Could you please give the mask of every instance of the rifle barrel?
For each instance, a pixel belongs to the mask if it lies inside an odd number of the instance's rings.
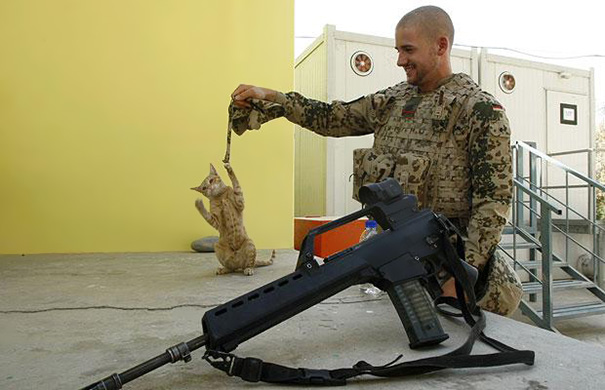
[[[168,363],[174,363],[180,360],[190,361],[189,353],[200,348],[206,344],[206,335],[202,335],[184,343],[181,343],[167,349],[164,353],[119,374],[116,373],[100,381],[81,389],[82,390],[116,390],[121,389],[123,385],[135,379]]]

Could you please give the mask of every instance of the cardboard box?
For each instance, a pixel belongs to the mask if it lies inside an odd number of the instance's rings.
[[[360,237],[365,228],[365,222],[368,218],[362,218],[331,230],[315,237],[314,248],[314,255],[323,258],[341,251],[359,242]],[[322,217],[296,217],[294,220],[294,249],[299,250],[302,244],[304,238],[310,230],[317,227],[337,219],[341,217],[333,217],[326,216]]]

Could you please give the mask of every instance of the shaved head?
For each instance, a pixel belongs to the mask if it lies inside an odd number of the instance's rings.
[[[411,11],[402,17],[398,23],[396,29],[403,27],[414,27],[420,29],[427,39],[433,40],[443,36],[448,38],[450,45],[450,51],[454,38],[454,29],[452,21],[448,14],[441,8],[434,6],[423,6]]]

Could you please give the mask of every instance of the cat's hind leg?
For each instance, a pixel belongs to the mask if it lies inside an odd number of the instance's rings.
[[[259,259],[257,258],[255,262],[255,267],[266,266],[273,264],[273,261],[276,255],[275,249],[274,251],[273,249],[270,256],[268,259]]]
[[[248,239],[244,243],[236,254],[237,258],[238,256],[239,264],[242,264],[243,273],[247,276],[251,276],[254,274],[254,270],[256,254],[256,248],[252,240]]]
[[[221,275],[230,273],[234,272],[238,268],[233,266],[236,261],[236,253],[229,246],[224,244],[219,240],[215,245],[215,254],[221,266],[217,268],[216,273],[217,275]]]

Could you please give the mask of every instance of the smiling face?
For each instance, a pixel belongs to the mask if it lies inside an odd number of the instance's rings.
[[[398,56],[397,65],[401,67],[405,70],[408,83],[419,87],[420,91],[426,92],[434,89],[442,78],[441,71],[441,64],[442,58],[439,54],[439,42],[426,36],[419,27],[411,25],[397,28],[395,36],[396,48],[398,52]]]
[[[448,77],[452,74],[450,59],[451,40],[447,35],[439,32],[434,28],[427,27],[417,23],[410,23],[401,25],[396,28],[395,37],[396,49],[398,53],[397,65],[401,67],[405,70],[408,83],[418,87],[421,92],[429,92],[437,88],[442,80]]]

